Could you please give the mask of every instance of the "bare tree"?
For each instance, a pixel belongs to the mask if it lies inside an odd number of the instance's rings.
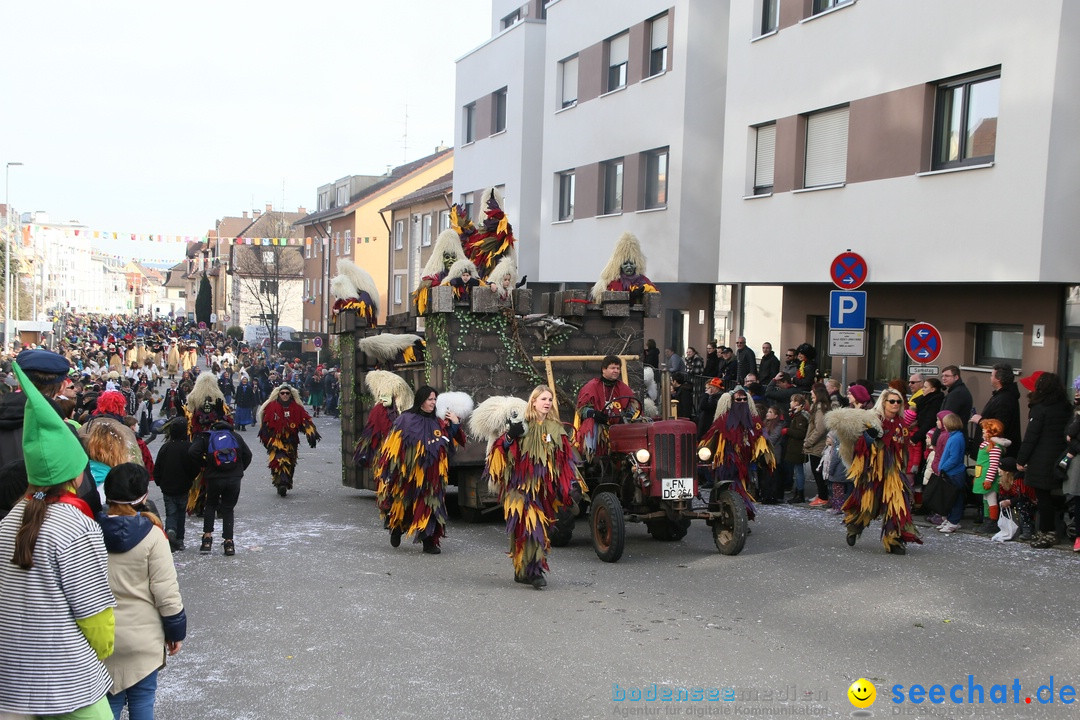
[[[272,347],[276,347],[282,309],[294,303],[300,303],[303,278],[303,257],[301,248],[294,245],[235,245],[234,250],[233,266],[234,282],[238,283],[241,293],[249,297],[259,310],[258,319],[268,332]],[[279,214],[268,213],[260,224],[260,230],[267,237],[286,238],[290,235],[291,225]]]

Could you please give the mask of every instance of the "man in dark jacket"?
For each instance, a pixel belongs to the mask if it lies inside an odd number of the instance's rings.
[[[941,410],[955,413],[966,424],[971,417],[973,408],[973,399],[970,391],[962,381],[959,368],[952,364],[942,369],[941,380],[947,391]]]
[[[747,346],[745,336],[739,336],[736,341],[736,351],[735,355],[737,364],[736,380],[738,384],[745,384],[745,379],[747,374],[757,374],[757,363],[756,356],[752,349]]]
[[[738,364],[732,349],[726,346],[722,346],[719,350],[721,359],[720,366],[720,376],[725,388],[734,388],[737,384]]]
[[[703,374],[706,378],[710,378],[719,377],[720,359],[717,349],[717,343],[714,341],[708,344],[706,348],[705,363]]]
[[[974,415],[971,419],[974,424],[984,419],[996,419],[1002,422],[1004,427],[1004,437],[1012,443],[1003,449],[1002,457],[1016,457],[1019,451],[1021,442],[1020,411],[1020,396],[1013,369],[1010,365],[1002,363],[994,366],[991,376],[992,395],[985,405],[981,414]]]
[[[722,382],[718,377],[712,377],[706,384],[704,393],[698,401],[697,412],[698,438],[702,438],[711,426],[713,422],[722,387]]]
[[[758,373],[758,377],[764,381],[771,381],[781,370],[779,358],[773,352],[771,343],[765,342],[762,346],[763,353],[760,359]]]

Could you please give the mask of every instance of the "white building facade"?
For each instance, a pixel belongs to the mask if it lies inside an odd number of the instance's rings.
[[[717,281],[784,286],[782,340],[787,347],[808,340],[825,355],[825,367],[839,374],[839,360],[828,358],[830,262],[848,249],[866,258],[867,269],[866,357],[852,358],[852,375],[882,382],[906,375],[911,363],[902,346],[905,331],[916,322],[930,322],[942,333],[941,354],[933,366],[959,365],[976,391],[976,405],[987,397],[991,365],[1006,362],[1025,375],[1037,370],[1063,372],[1067,382],[1080,371],[1080,334],[1071,285],[1080,282],[1079,224],[1080,151],[1073,137],[1080,121],[1080,6],[1061,0],[1017,4],[996,0],[887,2],[760,0],[731,4],[719,257]]]
[[[646,274],[662,287],[666,317],[647,326],[647,334],[676,347],[694,343],[701,351],[712,330],[714,270],[719,260],[715,237],[720,217],[719,197],[728,1],[626,0],[618,3],[569,0],[518,2],[493,1],[493,38],[458,61],[456,99],[458,117],[454,175],[455,200],[472,207],[471,217],[481,217],[480,194],[485,187],[501,186],[518,241],[519,271],[542,289],[567,284],[584,288],[595,282],[623,231],[638,236],[647,259]]]

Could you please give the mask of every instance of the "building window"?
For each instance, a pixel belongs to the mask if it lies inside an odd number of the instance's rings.
[[[522,16],[520,8],[501,19],[501,26],[504,30],[511,27],[522,19]]]
[[[309,242],[305,242],[305,258],[309,260],[312,256],[311,245]]]
[[[304,295],[305,299],[310,296],[311,286],[311,282],[310,278],[305,278],[304,283]]]
[[[846,106],[809,115],[806,120],[804,187],[808,188],[839,184],[845,182],[847,157],[849,108]]]
[[[463,109],[463,143],[467,144],[475,141],[476,125],[476,107],[475,103],[467,104]]]
[[[507,92],[507,88],[503,87],[492,94],[492,134],[502,132],[506,130]]]
[[[565,108],[576,104],[578,95],[578,57],[577,56],[561,61],[559,68],[559,81],[560,107]]]
[[[602,163],[602,169],[604,188],[603,214],[613,214],[622,212],[623,202],[623,176],[624,160],[620,158]]]
[[[651,43],[650,42],[649,77],[666,72],[668,64],[668,31],[669,15],[665,13],[654,18],[649,22]]]
[[[346,255],[349,255],[351,251],[351,230],[345,230],[344,233],[344,243],[342,252]]]
[[[395,305],[401,305],[403,301],[403,275],[394,275],[394,301]]]
[[[989,72],[939,84],[937,89],[934,138],[934,170],[985,163],[994,161],[1000,90],[1000,67]]]
[[[404,220],[399,220],[395,222],[394,243],[394,250],[403,250],[404,226]]]
[[[449,210],[444,210],[439,212],[439,223],[438,227],[440,232],[443,230],[450,228],[450,214]]]
[[[813,14],[818,14],[839,6],[854,2],[854,0],[813,0]]]
[[[761,126],[756,129],[756,142],[753,193],[755,195],[769,194],[773,191],[774,177],[775,143],[775,136],[776,128],[775,124]]]
[[[273,265],[275,260],[275,255],[274,251],[270,250],[264,250],[262,253],[262,260],[265,265]]]
[[[625,86],[627,82],[627,76],[629,49],[629,33],[625,32],[608,40],[607,45],[608,69],[606,91],[612,91]]]
[[[779,0],[762,0],[761,4],[762,14],[761,12],[760,34],[765,35],[778,29],[778,20]]]
[[[278,281],[264,280],[259,283],[259,292],[260,294],[269,296],[276,295],[278,291]]]
[[[646,209],[666,207],[667,201],[667,181],[669,152],[668,147],[645,152],[645,181],[644,204]]]
[[[430,246],[432,242],[432,214],[425,214],[422,221],[421,240],[421,246],[424,247]]]
[[[982,366],[991,366],[998,363],[1007,363],[1019,368],[1022,364],[1023,344],[1023,326],[1019,325],[987,324],[975,324],[975,364]]]
[[[558,200],[557,219],[561,221],[567,221],[572,220],[574,215],[575,195],[575,171],[566,171],[558,174]]]
[[[333,242],[333,251],[335,256],[340,255],[340,244],[339,246],[340,238],[340,231],[334,233]]]
[[[337,188],[337,206],[342,207],[348,204],[349,195],[348,194],[348,186],[342,186]]]
[[[474,194],[470,192],[462,194],[460,203],[465,213],[465,216],[469,218],[473,218]]]
[[[876,388],[884,388],[890,380],[905,375],[905,366],[908,360],[902,349],[905,335],[909,324],[899,320],[882,320],[872,319],[868,321],[870,349],[868,359],[868,368],[869,378]]]

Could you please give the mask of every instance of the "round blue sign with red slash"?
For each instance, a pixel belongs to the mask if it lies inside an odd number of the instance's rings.
[[[919,322],[910,327],[905,335],[904,344],[907,354],[914,362],[923,364],[930,363],[937,359],[942,349],[942,341],[940,333],[933,325],[923,322]]]
[[[313,339],[313,343],[314,347],[318,348],[322,349],[321,348],[323,344],[322,338],[317,336]]]
[[[839,254],[830,264],[830,277],[835,286],[841,289],[853,290],[861,286],[866,280],[868,273],[867,263],[859,254],[850,251]]]

